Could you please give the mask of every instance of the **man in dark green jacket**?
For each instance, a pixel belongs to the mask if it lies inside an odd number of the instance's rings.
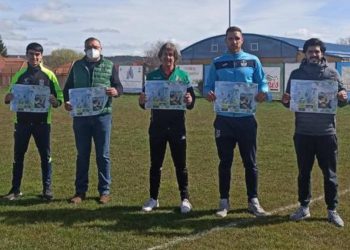
[[[28,147],[31,135],[33,136],[40,155],[41,161],[43,191],[42,198],[50,201],[53,197],[51,186],[51,177],[52,171],[50,143],[51,119],[51,106],[47,112],[17,112],[15,119],[14,146],[14,157],[13,170],[12,187],[10,191],[4,198],[11,200],[16,200],[22,195],[20,188],[24,165],[24,157]],[[8,104],[13,100],[14,96],[11,91],[15,84],[48,86],[50,89],[50,94],[49,101],[52,107],[56,108],[62,104],[63,100],[62,92],[57,79],[53,72],[43,66],[42,61],[43,55],[43,47],[37,43],[30,43],[26,49],[26,57],[28,62],[28,66],[21,69],[12,77],[9,91],[5,97],[5,103]]]
[[[86,116],[78,116],[73,118],[73,127],[77,151],[75,190],[75,194],[70,201],[75,204],[81,203],[85,199],[88,188],[88,176],[92,139],[94,140],[96,155],[96,161],[98,169],[98,191],[100,196],[99,203],[104,204],[110,201],[110,185],[111,181],[110,168],[110,138],[112,119],[112,97],[117,97],[121,95],[123,91],[117,72],[112,62],[104,58],[101,54],[102,49],[100,41],[96,38],[91,37],[85,40],[85,50],[86,56],[75,62],[71,69],[64,88],[64,94],[65,108],[68,112],[72,110],[72,106],[69,100],[69,89],[78,88],[101,87],[105,87],[108,100],[105,106],[98,115]]]

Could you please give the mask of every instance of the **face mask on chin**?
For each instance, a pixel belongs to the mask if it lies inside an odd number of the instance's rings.
[[[92,48],[87,50],[86,49],[86,54],[87,58],[94,60],[99,59],[100,55],[101,55],[99,50]]]

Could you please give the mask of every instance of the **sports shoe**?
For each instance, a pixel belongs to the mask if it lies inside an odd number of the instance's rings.
[[[180,205],[180,209],[181,213],[184,213],[182,214],[190,212],[192,210],[192,206],[188,199],[184,199],[184,201],[183,199]]]
[[[7,195],[3,196],[3,198],[8,200],[10,201],[17,200],[21,198],[23,194],[19,191],[14,191],[16,190],[11,189]]]
[[[159,207],[159,203],[158,200],[156,200],[152,198],[150,198],[150,199],[146,201],[142,208],[143,211],[148,212],[152,211],[155,208]]]
[[[53,199],[53,194],[51,190],[51,188],[46,188],[48,189],[44,189],[44,190],[41,197],[43,200],[50,201]]]
[[[70,203],[75,204],[79,204],[84,200],[86,196],[85,197],[85,193],[81,194],[76,194],[70,199]]]
[[[107,204],[111,199],[110,195],[106,194],[108,195],[101,195],[99,199],[99,203],[102,204]]]
[[[300,206],[294,213],[290,215],[290,219],[294,221],[300,221],[310,217],[311,216],[310,213],[309,208],[308,206],[304,207],[306,206]]]
[[[248,212],[249,212],[253,214],[257,217],[264,217],[270,215],[270,213],[267,213],[261,206],[259,202],[258,198],[252,198],[248,203]]]
[[[333,224],[339,227],[344,227],[344,222],[340,216],[337,212],[336,210],[328,210],[328,221]]]
[[[216,216],[224,218],[225,217],[226,217],[228,212],[230,208],[229,207],[229,200],[227,199],[220,199],[219,206],[219,208],[217,212],[216,211]]]

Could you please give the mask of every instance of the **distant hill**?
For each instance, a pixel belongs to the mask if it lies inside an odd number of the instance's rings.
[[[117,56],[107,57],[106,55],[106,58],[110,60],[114,63],[120,65],[130,65],[135,64],[142,63],[145,61],[145,57],[139,56],[121,55],[122,56]],[[26,58],[25,55],[8,55],[7,58]],[[44,57],[48,58],[50,56],[44,56]]]
[[[142,64],[145,60],[145,58],[140,56],[135,56],[124,55],[120,56],[107,57],[106,55],[106,58],[110,60],[114,63],[118,65],[125,65]]]

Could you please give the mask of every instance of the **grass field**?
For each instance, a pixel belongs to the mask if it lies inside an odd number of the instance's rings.
[[[111,149],[113,182],[112,187],[112,202],[106,205],[98,205],[96,166],[93,154],[91,160],[88,199],[80,205],[76,206],[68,203],[67,199],[74,194],[74,179],[76,153],[70,116],[60,107],[54,114],[52,131],[53,185],[55,200],[49,203],[42,202],[37,196],[42,190],[38,154],[32,140],[26,156],[24,176],[22,186],[24,197],[20,200],[11,202],[0,199],[0,249],[192,249],[291,249],[295,248],[314,249],[350,249],[350,178],[350,107],[339,109],[337,118],[339,153],[338,175],[339,179],[340,202],[338,210],[345,222],[345,227],[340,229],[326,222],[326,208],[323,197],[323,184],[321,171],[316,164],[313,173],[313,196],[316,200],[311,205],[312,219],[297,223],[289,221],[288,216],[296,208],[297,202],[296,178],[297,174],[296,162],[292,139],[294,127],[294,115],[277,102],[259,105],[257,113],[258,133],[259,193],[261,203],[267,211],[272,211],[273,215],[267,218],[257,219],[246,212],[246,196],[243,169],[239,155],[236,150],[231,189],[231,211],[225,219],[216,218],[214,214],[218,204],[218,185],[217,170],[218,160],[214,141],[212,124],[214,119],[212,106],[203,99],[198,99],[194,110],[187,112],[188,163],[191,200],[195,210],[187,215],[180,214],[178,206],[180,202],[173,165],[168,151],[164,164],[160,194],[160,209],[147,214],[140,212],[141,205],[148,197],[148,182],[149,160],[148,133],[149,112],[139,109],[136,95],[126,95],[114,101],[114,113]],[[13,152],[13,128],[12,115],[7,105],[0,105],[0,194],[6,194],[10,188]],[[0,90],[1,103],[5,91]]]

